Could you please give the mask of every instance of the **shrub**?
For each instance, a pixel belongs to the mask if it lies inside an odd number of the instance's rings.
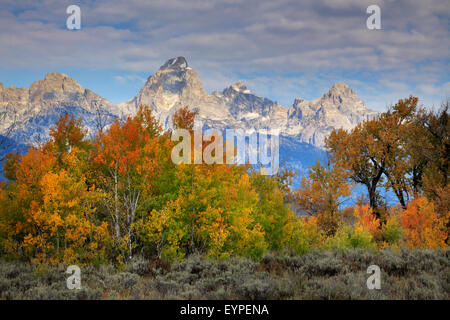
[[[294,218],[291,222],[286,224],[284,231],[284,235],[283,242],[284,247],[298,255],[306,254],[312,247],[319,247],[322,242],[323,236],[320,230],[317,222],[317,218],[313,217],[311,218]]]
[[[401,227],[401,223],[397,217],[395,216],[390,216],[389,218],[388,216],[386,223],[382,226],[381,230],[381,234],[382,238],[386,243],[389,246],[397,246],[402,238],[405,232],[405,230]]]
[[[92,266],[82,266],[81,282],[82,290],[67,290],[66,285],[67,274],[65,266],[38,267],[20,262],[0,262],[0,299],[208,299],[450,299],[450,250],[435,250],[385,249],[377,251],[358,248],[344,250],[322,251],[314,248],[307,253],[300,256],[279,255],[272,252],[266,253],[259,263],[251,259],[239,257],[232,257],[227,260],[207,259],[199,255],[192,255],[167,267],[155,267],[152,275],[139,276],[143,269],[129,263],[124,272],[117,271],[112,265]],[[368,265],[377,264],[381,270],[381,290],[369,290],[366,285]],[[141,258],[136,258],[137,266],[151,265]]]
[[[375,238],[378,236],[380,229],[380,221],[375,215],[369,205],[365,205],[363,206],[356,206],[354,211],[354,215],[356,219],[355,224],[355,228],[358,227],[367,231]]]
[[[401,216],[403,228],[406,230],[406,246],[412,248],[446,248],[446,243],[445,242],[448,236],[448,233],[445,224],[448,221],[435,212],[433,202],[428,201],[425,197],[420,197],[413,200],[403,212]]]
[[[375,247],[372,234],[361,225],[356,225],[353,229],[349,226],[345,226],[339,229],[335,236],[329,239],[326,245],[327,248],[332,249],[344,250],[350,248],[362,248],[371,249]]]
[[[145,258],[141,256],[135,255],[127,264],[125,270],[131,273],[133,273],[137,274],[141,276],[149,273],[150,271],[149,261],[145,259]]]
[[[280,299],[289,296],[290,286],[289,281],[278,278],[264,272],[257,272],[257,264],[252,260],[244,258],[233,258],[225,261],[204,259],[198,256],[191,256],[187,260],[174,264],[171,272],[164,275],[157,276],[155,280],[156,286],[164,298],[201,299],[208,297],[214,299]]]

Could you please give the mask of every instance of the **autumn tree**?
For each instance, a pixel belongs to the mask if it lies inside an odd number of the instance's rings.
[[[447,103],[443,104],[439,110],[435,111],[429,110],[423,110],[419,113],[416,121],[419,128],[420,136],[420,143],[416,143],[411,149],[420,162],[424,164],[421,171],[420,179],[418,179],[419,185],[425,193],[427,197],[434,201],[437,209],[439,213],[444,214],[450,210],[450,201],[449,170],[450,148],[450,135],[449,104],[447,100]]]
[[[187,231],[187,227],[184,223],[183,214],[179,198],[175,201],[168,201],[162,209],[154,209],[151,211],[136,223],[136,228],[138,236],[146,250],[154,250],[158,259],[178,259],[183,257],[185,253],[185,249],[183,246],[185,242],[183,241],[186,236]]]
[[[326,140],[326,146],[328,151],[331,155],[332,164],[334,166],[346,169],[351,180],[357,183],[363,184],[367,189],[370,207],[376,210],[380,203],[380,197],[377,189],[383,178],[384,166],[384,160],[380,161],[372,156],[372,148],[369,142],[374,140],[364,128],[364,123],[361,123],[349,132],[342,129],[333,130],[330,135]]]
[[[418,98],[410,96],[409,98],[399,100],[394,106],[384,113],[374,122],[376,127],[372,131],[376,139],[375,143],[379,145],[378,149],[383,150],[383,156],[378,155],[378,158],[384,157],[385,161],[384,175],[386,176],[385,188],[391,188],[397,197],[401,206],[406,209],[407,202],[411,197],[411,195],[418,192],[418,184],[421,178],[421,173],[425,164],[417,156],[417,150],[420,149],[421,134],[416,125],[415,121],[418,109]]]
[[[291,217],[293,213],[291,209],[290,205],[287,201],[290,193],[286,192],[290,189],[290,170],[274,176],[262,175],[257,172],[251,172],[251,178],[252,186],[257,194],[257,201],[254,212],[255,221],[260,225],[265,234],[266,241],[270,249],[275,250],[281,250],[283,243],[284,227]]]
[[[194,121],[196,116],[196,112],[191,111],[189,107],[185,106],[185,107],[181,108],[175,112],[172,118],[173,127],[176,129],[193,129],[194,125]]]
[[[257,207],[258,197],[256,192],[252,187],[249,176],[245,172],[245,168],[234,165],[201,166],[191,165],[194,169],[194,181],[192,181],[191,171],[186,169],[185,165],[179,165],[179,176],[181,183],[179,194],[181,201],[186,232],[186,253],[201,252],[209,256],[220,257],[227,257],[234,253],[256,257],[260,257],[267,247],[263,229],[257,217]]]
[[[292,213],[286,223],[283,230],[283,240],[282,244],[283,248],[287,249],[299,255],[307,253],[312,247],[321,248],[326,237],[325,236],[319,225],[317,217],[297,217]]]
[[[7,185],[3,190],[4,196],[1,205],[1,215],[0,215],[2,230],[6,237],[2,240],[5,251],[11,253],[16,254],[23,257],[26,256],[22,246],[25,237],[40,237],[40,244],[45,251],[47,247],[43,245],[45,236],[39,226],[36,226],[30,216],[34,214],[33,210],[42,199],[41,184],[42,179],[55,165],[55,159],[52,155],[42,153],[39,149],[30,148],[27,154],[20,157],[13,169],[15,180]]]
[[[122,125],[119,121],[114,122],[104,133],[100,133],[95,143],[96,149],[92,157],[102,175],[98,177],[101,182],[101,186],[106,189],[108,197],[105,202],[112,223],[114,246],[122,255],[125,260],[131,259],[135,240],[134,226],[140,207],[144,200],[146,190],[148,190],[149,184],[159,173],[158,154],[158,146],[161,129],[152,115],[149,107],[142,106],[134,118],[128,117]]]
[[[334,130],[326,140],[327,147],[332,156],[333,163],[347,169],[352,180],[367,187],[370,206],[379,217],[380,215],[378,208],[380,204],[380,198],[376,188],[380,186],[392,189],[404,209],[412,192],[417,189],[420,173],[424,166],[423,161],[418,160],[411,147],[415,138],[420,142],[420,135],[415,124],[418,99],[411,96],[409,98],[401,100],[386,112],[381,114],[376,118],[365,121],[348,132],[342,129]]]
[[[369,232],[375,238],[379,237],[380,229],[380,225],[381,227],[380,221],[373,212],[371,208],[367,205],[363,206],[355,206],[354,211],[354,215],[355,219],[354,224],[355,227],[360,227],[365,230]]]
[[[435,210],[434,204],[426,199],[425,197],[420,197],[415,199],[408,205],[407,209],[402,212],[401,217],[403,227],[406,231],[406,245],[411,248],[445,248],[448,235],[446,224],[449,218],[449,213],[443,216],[438,214]]]
[[[331,167],[329,163],[327,167],[323,167],[318,160],[315,166],[309,169],[308,176],[303,176],[299,188],[295,193],[295,203],[301,211],[309,215],[318,217],[319,222],[327,234],[334,234],[338,226],[338,216],[341,206],[351,194],[352,187],[348,180],[347,172],[343,168],[337,167]]]
[[[16,172],[17,165],[20,160],[21,156],[18,152],[13,152],[6,154],[2,162],[3,162],[3,173],[4,177],[10,181],[15,181],[16,179]]]
[[[32,258],[40,262],[81,262],[106,256],[108,238],[107,224],[98,219],[96,206],[102,195],[93,186],[86,183],[85,171],[88,166],[87,157],[87,150],[79,149],[80,146],[86,146],[89,142],[83,141],[84,131],[79,121],[73,121],[66,117],[61,117],[52,131],[51,140],[40,148],[30,148],[27,154],[18,157],[11,162],[8,171],[15,178],[4,188],[4,192],[7,196],[0,205],[1,209],[0,221],[3,231],[7,236],[3,244],[5,249],[12,254],[17,254]],[[72,135],[75,131],[82,135]],[[62,144],[62,137],[67,137]]]
[[[83,127],[81,119],[76,119],[68,114],[64,114],[66,115],[60,117],[60,119],[56,122],[55,126],[50,128],[49,135],[51,138],[49,142],[45,148],[47,149],[51,148],[55,153],[57,157],[61,156],[70,152],[73,147],[76,147],[81,150],[87,150],[90,145],[90,141],[86,140],[87,130]]]

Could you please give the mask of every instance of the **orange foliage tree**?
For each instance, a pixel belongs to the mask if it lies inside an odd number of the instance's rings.
[[[448,237],[446,226],[449,216],[448,212],[446,216],[442,216],[436,213],[433,202],[428,201],[425,197],[420,197],[415,199],[408,205],[407,209],[403,211],[401,215],[402,225],[406,232],[406,245],[411,248],[443,248],[447,246],[445,242]]]
[[[104,204],[108,211],[112,228],[113,242],[114,248],[119,251],[125,260],[131,258],[136,239],[134,223],[142,211],[142,205],[145,199],[151,196],[152,191],[152,182],[158,178],[161,172],[163,156],[162,152],[168,153],[162,146],[169,147],[167,136],[161,136],[161,130],[158,123],[152,115],[150,107],[141,106],[136,116],[127,118],[123,125],[118,121],[114,122],[104,133],[100,132],[95,142],[95,150],[92,156],[96,171],[101,174],[97,178],[100,182],[101,187],[105,189],[108,195],[105,199]],[[165,162],[169,161],[165,156]]]
[[[56,123],[56,127],[52,129],[51,134],[52,139],[39,149],[32,148],[23,156],[19,156],[14,166],[8,169],[14,172],[8,175],[15,178],[4,190],[8,200],[1,203],[2,211],[0,217],[2,229],[7,235],[3,245],[8,252],[25,255],[42,262],[56,263],[60,261],[69,262],[78,261],[82,262],[87,260],[100,258],[106,254],[108,235],[105,231],[107,223],[98,221],[96,214],[96,205],[101,194],[96,191],[95,186],[87,185],[85,171],[88,166],[86,145],[83,139],[84,132],[81,128],[75,129],[80,123],[65,116]],[[76,138],[66,131],[77,132]]]
[[[380,232],[380,221],[373,212],[369,205],[362,206],[356,206],[354,210],[354,215],[356,219],[355,224],[357,226],[361,226],[365,230],[369,231],[375,239],[378,237]]]

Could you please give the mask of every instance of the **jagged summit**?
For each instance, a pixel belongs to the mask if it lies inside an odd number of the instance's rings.
[[[239,81],[238,81],[230,87],[232,89],[237,92],[247,93],[247,94],[251,93],[250,91],[240,79]]]
[[[339,91],[346,90],[350,89],[351,90],[348,85],[347,83],[343,82],[336,82],[338,83],[334,83],[332,87],[331,86],[330,91]]]
[[[294,103],[299,103],[303,101],[304,101],[306,100],[302,98],[298,98],[298,97],[294,99]]]
[[[345,82],[337,82],[322,97],[309,101],[301,99],[295,99],[294,103],[288,113],[288,120],[287,131],[291,136],[296,136],[302,141],[321,147],[324,145],[324,138],[330,133],[333,128],[351,129],[363,120],[376,116],[377,112],[368,109],[364,103],[350,87]]]
[[[72,97],[74,93],[83,94],[84,89],[78,82],[67,75],[62,73],[53,72],[46,75],[43,80],[36,81],[32,83],[29,89],[30,96],[34,99],[38,98],[46,99],[51,97],[53,99],[62,99],[67,98],[70,94]]]
[[[239,92],[243,92],[247,91],[250,92],[250,91],[240,79],[239,81],[232,85],[231,88],[232,88],[237,91]]]
[[[84,123],[90,130],[95,129],[95,123],[97,115],[101,113],[104,121],[109,121],[114,118],[120,113],[117,106],[108,101],[89,89],[85,89],[75,80],[63,73],[52,72],[45,75],[43,79],[33,82],[29,88],[17,88],[13,87],[7,88],[0,87],[0,114],[4,114],[0,126],[0,135],[14,123],[15,130],[13,132],[11,138],[21,144],[28,145],[32,145],[48,138],[48,130],[58,120],[60,115],[67,113],[71,114],[76,118],[82,118]]]
[[[328,92],[323,95],[323,98],[327,98],[333,100],[334,103],[342,103],[344,99],[348,98],[349,99],[359,99],[356,94],[346,83],[342,82],[337,82],[339,83],[336,83],[330,88]]]
[[[127,114],[134,114],[141,104],[148,105],[152,107],[157,118],[164,127],[170,128],[172,116],[179,108],[186,106],[194,108],[199,112],[199,116],[206,121],[224,121],[231,116],[227,109],[223,107],[221,102],[216,96],[206,93],[197,73],[193,69],[189,67],[184,57],[177,57],[169,60],[162,65],[155,74],[150,77],[135,97],[124,103],[120,104],[120,108]]]
[[[66,74],[57,72],[51,72],[47,74],[46,74],[44,78],[44,80],[55,80],[70,79],[74,81],[75,81]]]
[[[223,90],[222,93],[225,96],[235,96],[241,94],[252,94],[251,92],[240,79],[239,81],[228,87]]]
[[[188,64],[185,58],[181,56],[179,57],[170,59],[164,64],[160,67],[160,71],[162,69],[167,69],[182,70],[188,68]]]

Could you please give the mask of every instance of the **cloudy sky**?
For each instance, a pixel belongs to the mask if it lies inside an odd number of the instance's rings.
[[[207,92],[221,90],[240,79],[255,93],[290,106],[296,97],[311,99],[321,96],[334,82],[346,81],[371,108],[380,110],[411,94],[416,95],[428,106],[436,106],[450,97],[450,27],[450,0],[293,0],[134,0],[122,1],[0,0],[0,80],[5,86],[28,87],[32,81],[42,79],[46,73],[54,71],[66,73],[104,97],[116,103],[132,98],[150,75],[171,57],[184,56],[191,67],[198,72]],[[76,3],[81,9],[81,30],[71,31],[66,29],[66,7]],[[370,30],[366,28],[367,6],[377,4],[381,9],[381,30]]]

